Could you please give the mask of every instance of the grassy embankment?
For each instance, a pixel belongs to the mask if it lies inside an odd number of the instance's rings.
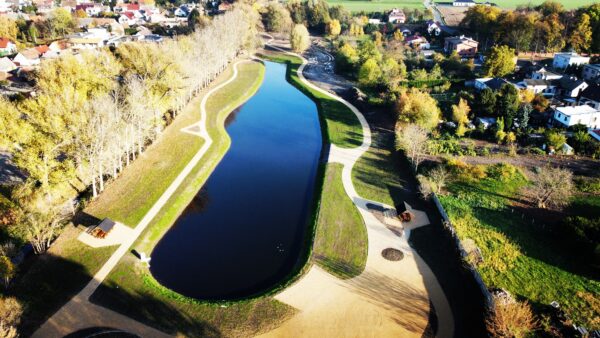
[[[85,209],[84,213],[95,218],[110,217],[133,227],[138,223],[180,171],[190,160],[204,142],[200,137],[181,132],[181,129],[197,122],[199,118],[198,109],[203,94],[191,101],[188,106],[163,133],[160,139],[148,148],[143,155],[126,168],[116,181],[108,185],[105,191]],[[23,334],[30,333],[48,317],[80,290],[110,256],[116,247],[94,249],[81,244],[76,238],[81,229],[68,228],[60,237],[45,256],[37,260],[17,282],[13,291],[27,306],[21,330]],[[232,110],[255,92],[262,79],[262,66],[255,63],[251,65],[244,64],[239,66],[240,71],[238,79],[224,89],[232,89],[227,96],[209,102],[207,109],[211,116],[216,116],[219,110]],[[211,86],[215,86],[229,79],[232,73],[231,66]],[[216,126],[216,121],[211,122]]]
[[[520,188],[526,184],[526,180],[520,172],[510,175],[489,175],[490,169],[488,169],[488,177],[480,180],[460,176],[448,186],[449,194],[440,198],[461,240],[472,239],[482,252],[483,260],[477,267],[487,287],[499,287],[507,290],[519,297],[527,300],[538,309],[554,301],[558,301],[563,309],[579,323],[584,323],[590,328],[599,328],[600,308],[600,283],[586,260],[582,260],[566,240],[551,235],[542,228],[532,223],[531,218],[522,216],[516,204],[521,197]],[[600,216],[600,195],[574,199],[580,207],[596,213],[596,217]]]
[[[342,166],[338,164],[327,164],[325,169],[324,182],[321,194],[321,200],[313,251],[313,259],[317,264],[341,279],[355,276],[361,273],[365,268],[368,245],[368,240],[365,226],[361,216],[352,202],[345,193],[341,180]],[[339,147],[350,148],[359,146],[362,142],[362,130],[359,122],[353,113],[343,104],[324,94],[307,87],[300,80],[297,72],[302,60],[294,56],[276,52],[265,52],[263,57],[276,62],[288,63],[288,80],[316,102],[320,113],[321,124],[325,141]]]

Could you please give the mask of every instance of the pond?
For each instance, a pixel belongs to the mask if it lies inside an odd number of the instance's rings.
[[[158,282],[170,289],[187,296],[204,300],[235,300],[264,292],[286,278],[300,263],[312,211],[316,178],[322,143],[318,112],[315,103],[286,81],[286,65],[265,61],[266,71],[264,81],[256,94],[227,119],[226,129],[232,140],[231,146],[202,189],[172,227],[159,242],[152,253],[151,272]]]

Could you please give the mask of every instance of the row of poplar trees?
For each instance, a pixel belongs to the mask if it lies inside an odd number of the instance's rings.
[[[134,42],[120,45],[115,50],[103,49],[67,56],[43,63],[36,79],[35,96],[23,100],[11,101],[0,99],[0,146],[10,151],[13,163],[25,174],[27,180],[13,190],[12,199],[21,216],[15,219],[25,228],[23,232],[38,253],[45,251],[56,234],[54,228],[59,226],[58,218],[65,200],[60,187],[81,181],[95,197],[104,189],[106,178],[117,177],[126,166],[143,152],[145,147],[158,137],[168,121],[172,118],[201,90],[211,83],[241,51],[255,43],[256,31],[256,19],[251,8],[236,8],[226,14],[215,17],[210,24],[189,35],[166,40],[158,44]]]

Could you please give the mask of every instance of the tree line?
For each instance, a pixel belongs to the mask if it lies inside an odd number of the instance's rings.
[[[600,4],[594,4],[574,10],[566,10],[562,4],[555,1],[549,0],[538,6],[521,6],[514,10],[503,10],[495,6],[477,5],[468,9],[465,16],[460,25],[471,32],[474,38],[480,42],[482,48],[486,49],[495,44],[502,44],[510,46],[518,52],[523,52],[527,51],[552,53],[561,51],[566,47],[572,48],[578,52],[595,53],[600,52]]]
[[[159,137],[163,129],[199,91],[211,83],[242,50],[253,47],[256,42],[256,18],[252,9],[238,7],[224,15],[215,17],[210,24],[192,34],[156,44],[134,42],[121,45],[113,50],[105,49],[67,56],[43,63],[36,77],[36,93],[34,97],[13,101],[0,98],[0,146],[11,151],[13,163],[26,175],[25,181],[10,192],[17,211],[9,230],[16,237],[31,242],[37,253],[45,251],[61,226],[61,210],[67,198],[64,194],[65,187],[81,185],[90,189],[93,198],[105,188],[107,178],[114,178],[150,144]]]

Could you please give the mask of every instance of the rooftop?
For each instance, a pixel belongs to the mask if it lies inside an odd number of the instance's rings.
[[[580,105],[582,106],[577,106],[557,107],[556,110],[557,111],[567,116],[583,115],[597,113],[598,111],[592,107],[591,107],[587,105]]]
[[[600,71],[600,64],[588,64],[583,67],[587,68],[591,68],[597,71]]]

